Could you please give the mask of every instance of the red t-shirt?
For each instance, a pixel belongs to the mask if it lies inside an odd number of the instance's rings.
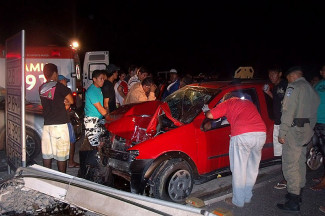
[[[221,103],[211,110],[211,114],[212,114],[214,119],[216,119],[225,116],[230,124],[231,126],[231,136],[234,136],[250,132],[266,132],[266,127],[256,107],[252,102],[248,100],[243,100],[235,97],[227,100]]]

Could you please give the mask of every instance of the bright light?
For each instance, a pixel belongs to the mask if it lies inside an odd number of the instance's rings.
[[[71,49],[78,49],[79,47],[79,43],[77,41],[73,41],[71,45],[69,45],[73,48]]]

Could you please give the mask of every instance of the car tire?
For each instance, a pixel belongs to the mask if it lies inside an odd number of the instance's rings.
[[[26,128],[26,157],[30,160],[35,158],[40,154],[41,150],[41,139],[37,133],[33,130],[30,128]]]
[[[191,168],[189,164],[185,161],[181,159],[172,159],[166,163],[156,170],[157,173],[154,176],[153,181],[154,183],[151,189],[154,196],[156,198],[179,203],[183,203],[190,194],[192,190],[193,186],[193,173]]]

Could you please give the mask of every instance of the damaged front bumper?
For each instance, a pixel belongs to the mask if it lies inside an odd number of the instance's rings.
[[[144,178],[145,173],[153,162],[153,159],[143,159],[139,160],[135,159],[137,155],[137,151],[120,151],[111,149],[109,152],[109,157],[108,162],[109,166],[112,170],[112,173],[121,177],[125,179],[130,182],[130,188],[132,193],[141,194],[143,193],[147,183],[148,179]]]

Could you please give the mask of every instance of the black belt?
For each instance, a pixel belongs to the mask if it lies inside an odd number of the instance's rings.
[[[310,123],[310,120],[307,118],[294,118],[293,122],[291,126],[292,127],[296,127],[294,126],[300,127],[304,127],[305,122],[306,123]]]

